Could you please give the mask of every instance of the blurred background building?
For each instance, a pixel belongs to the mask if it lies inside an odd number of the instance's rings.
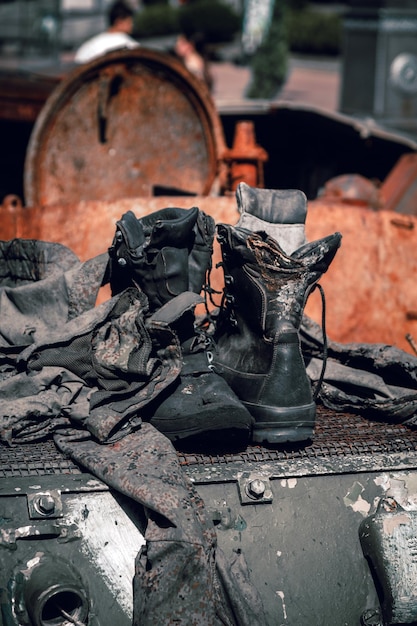
[[[178,20],[179,10],[186,6],[189,10],[187,20],[197,29],[205,28],[212,60],[216,62],[227,60],[239,68],[246,67],[252,78],[245,95],[249,98],[276,99],[288,83],[294,63],[320,63],[324,69],[326,61],[338,61],[336,67],[340,74],[340,88],[338,110],[349,115],[373,119],[414,134],[417,126],[417,0],[347,0],[343,2],[296,0],[131,0],[132,7],[136,12],[136,37],[145,45],[156,42],[170,50],[182,25]],[[58,62],[64,52],[68,57],[86,39],[106,28],[106,13],[111,0],[0,0],[0,57],[11,56],[28,60],[40,57]],[[226,6],[230,14],[223,13]]]

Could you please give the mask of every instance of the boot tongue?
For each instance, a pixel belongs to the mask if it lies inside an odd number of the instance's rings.
[[[304,224],[306,219],[307,209],[307,200],[305,194],[300,190],[293,189],[285,190],[253,188],[243,182],[238,185],[236,193],[237,206],[240,214],[248,213],[264,221],[274,224]]]
[[[237,225],[251,232],[260,234],[264,233],[276,241],[286,254],[290,255],[296,250],[306,243],[304,224],[273,224],[265,222],[254,216],[244,213],[241,217]]]
[[[237,202],[240,218],[236,226],[254,232],[264,232],[277,241],[284,251],[289,254],[306,243],[305,230],[305,223],[307,207],[307,202],[304,193],[298,190],[275,190],[251,188],[244,183],[239,183],[236,193]]]

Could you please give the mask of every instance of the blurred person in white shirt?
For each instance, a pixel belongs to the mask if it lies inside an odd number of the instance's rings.
[[[130,36],[133,30],[133,21],[134,11],[127,3],[122,0],[118,0],[109,7],[108,14],[108,27],[106,31],[91,38],[82,44],[78,49],[73,60],[77,63],[86,63],[102,55],[114,50],[126,48],[131,49],[138,47],[139,43]]]

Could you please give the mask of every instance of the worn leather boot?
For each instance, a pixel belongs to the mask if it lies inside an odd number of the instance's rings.
[[[221,246],[225,279],[225,306],[219,315],[213,364],[215,371],[222,375],[255,419],[252,441],[273,443],[302,441],[311,438],[314,430],[316,409],[300,346],[299,331],[303,311],[308,295],[329,266],[340,244],[341,235],[336,233],[315,242],[305,244],[290,254],[286,253],[278,243],[264,232],[253,232],[240,227],[218,224],[218,238]]]
[[[143,412],[142,416],[173,441],[190,440],[228,445],[235,441],[237,445],[247,445],[254,420],[223,378],[210,369],[207,357],[207,336],[195,327],[194,307],[203,300],[200,294],[210,267],[215,228],[213,219],[195,207],[191,209],[167,208],[138,219],[130,212],[126,213],[118,223],[115,237],[109,252],[112,262],[112,289],[113,293],[133,283],[145,293],[149,299],[150,317],[152,324],[168,325],[175,333],[181,346],[183,360],[181,372],[173,384],[162,392]]]

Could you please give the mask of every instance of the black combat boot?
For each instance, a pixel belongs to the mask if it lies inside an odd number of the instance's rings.
[[[290,254],[286,253],[278,243],[264,232],[253,232],[243,228],[220,224],[218,228],[218,238],[221,245],[225,278],[225,306],[219,317],[216,335],[216,347],[213,364],[216,372],[221,374],[255,418],[253,441],[274,443],[302,441],[311,438],[314,429],[316,409],[300,346],[299,329],[307,297],[322,275],[328,268],[340,244],[341,235],[336,233],[318,241],[305,244]]]
[[[112,260],[110,281],[113,296],[133,284],[138,285],[147,295],[151,312],[155,311],[164,304],[185,291],[190,291],[200,295],[211,262],[214,234],[214,220],[195,207],[186,209],[172,207],[157,211],[139,219],[129,210],[117,223],[115,238],[108,252]]]
[[[254,420],[222,377],[211,370],[207,357],[207,336],[195,326],[194,306],[204,300],[200,294],[210,267],[215,228],[213,219],[195,207],[191,209],[166,208],[139,219],[131,212],[126,213],[118,223],[115,237],[109,253],[112,260],[111,281],[113,294],[133,283],[145,293],[149,300],[150,315],[149,322],[153,324],[168,325],[176,334],[180,343],[183,359],[182,369],[174,384],[161,392],[155,401],[146,406],[142,416],[173,441],[188,440],[208,441],[227,446],[234,440],[237,445],[244,445],[248,442]]]

